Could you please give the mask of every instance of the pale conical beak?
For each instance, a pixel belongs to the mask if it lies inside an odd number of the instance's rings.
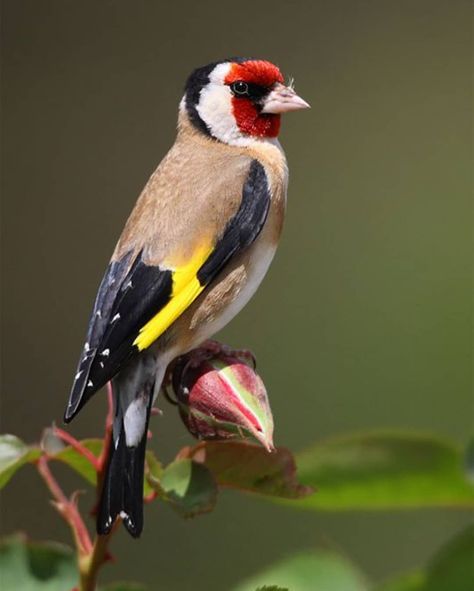
[[[282,84],[278,84],[268,95],[265,100],[261,112],[271,114],[278,114],[309,108],[311,107],[307,102],[297,95],[293,89]]]

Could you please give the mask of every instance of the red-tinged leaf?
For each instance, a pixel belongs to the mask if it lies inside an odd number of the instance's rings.
[[[262,447],[242,442],[202,442],[201,443],[194,447],[182,450],[180,457],[188,457],[202,463],[211,471],[219,485],[234,488],[245,490],[265,495],[291,499],[299,498],[312,493],[314,490],[297,482],[296,466],[292,453],[285,448],[278,448],[273,452],[269,453]]]
[[[426,507],[474,507],[474,487],[466,471],[466,462],[457,446],[447,441],[422,433],[406,433],[394,431],[375,431],[334,438],[319,443],[297,456],[298,469],[301,480],[306,484],[316,486],[319,492],[294,506],[298,508],[316,510],[373,510],[406,509]]]

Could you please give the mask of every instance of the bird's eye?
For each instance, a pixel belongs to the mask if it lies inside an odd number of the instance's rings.
[[[230,87],[234,95],[239,96],[247,96],[249,93],[249,89],[248,84],[242,81],[239,81],[232,83]]]

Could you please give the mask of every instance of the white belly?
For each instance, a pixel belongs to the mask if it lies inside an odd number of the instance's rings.
[[[198,333],[198,340],[200,341],[208,339],[227,325],[242,309],[249,301],[255,293],[263,279],[273,259],[276,249],[276,245],[270,245],[262,241],[256,246],[252,256],[252,265],[248,268],[246,280],[236,296],[221,312],[218,317],[202,326]]]

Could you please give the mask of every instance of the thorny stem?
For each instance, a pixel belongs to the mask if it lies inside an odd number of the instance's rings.
[[[76,495],[73,495],[69,500],[65,495],[53,475],[48,464],[48,457],[42,456],[38,461],[38,468],[39,472],[49,489],[54,499],[53,504],[72,530],[79,556],[79,559],[84,556],[88,555],[92,550],[92,543],[87,529],[77,507]]]
[[[78,591],[95,591],[99,571],[103,564],[112,559],[108,551],[108,544],[120,522],[119,518],[108,535],[96,535],[93,542],[86,526],[79,512],[77,504],[77,492],[69,500],[49,469],[49,457],[44,455],[37,462],[38,470],[54,499],[53,504],[63,518],[71,528],[76,546],[80,580]],[[97,496],[100,494],[104,472],[108,461],[112,439],[113,417],[113,393],[110,381],[107,386],[108,409],[105,426],[104,443],[100,457],[96,458],[88,449],[68,433],[58,428],[54,428],[55,435],[72,447],[81,455],[91,463],[97,473]]]
[[[158,493],[155,491],[153,491],[148,494],[149,495],[144,496],[144,500],[143,498],[145,504],[149,503],[156,499],[158,497]]]
[[[55,426],[54,425],[53,430],[54,434],[77,451],[81,455],[91,463],[95,470],[98,470],[100,466],[98,460],[94,454],[67,432]]]

